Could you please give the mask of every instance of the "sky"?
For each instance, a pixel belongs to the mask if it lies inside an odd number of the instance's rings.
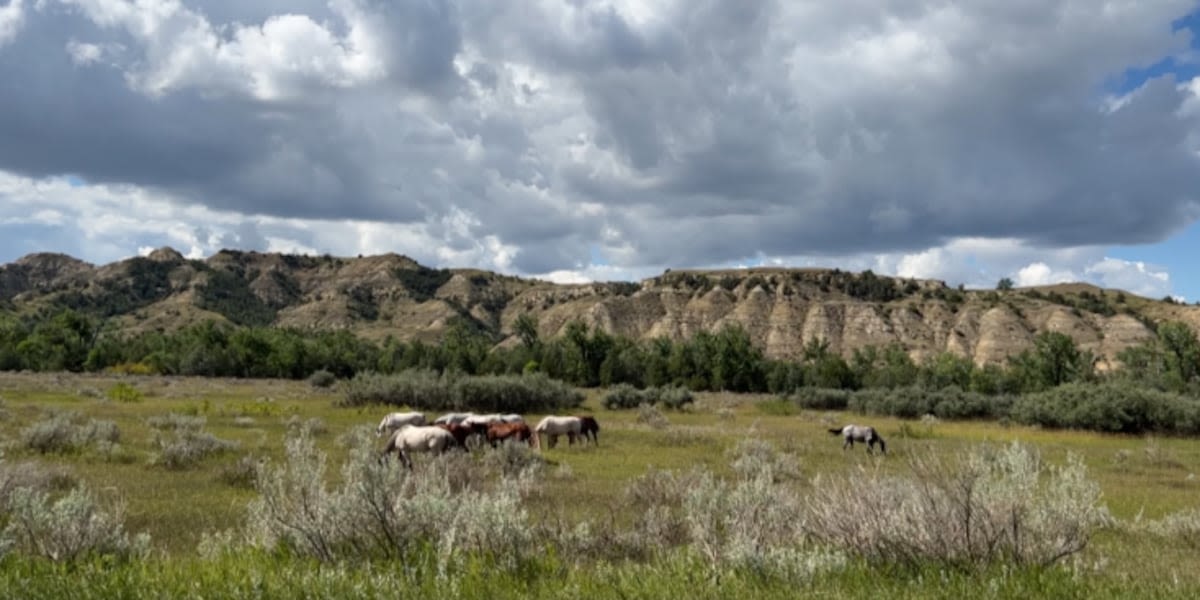
[[[768,265],[834,267],[989,288],[1005,277],[1022,286],[1080,280],[1152,297],[1200,301],[1200,56],[1200,5],[1194,0],[427,0],[0,0],[0,264],[33,252],[62,252],[99,265],[169,245],[192,258],[208,257],[223,248],[346,256],[399,252],[432,267],[472,267],[563,282],[642,279],[672,269]]]

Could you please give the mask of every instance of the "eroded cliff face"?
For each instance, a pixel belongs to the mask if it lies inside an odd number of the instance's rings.
[[[1000,292],[949,289],[939,281],[901,279],[820,269],[767,269],[669,272],[643,281],[562,285],[469,269],[429,269],[396,254],[355,258],[319,257],[224,251],[206,260],[189,260],[167,247],[147,256],[97,267],[61,254],[34,254],[0,268],[0,307],[17,312],[59,306],[113,316],[128,330],[181,327],[205,319],[305,328],[345,328],[370,338],[437,339],[455,319],[469,319],[505,344],[514,322],[522,313],[536,317],[542,338],[557,337],[572,320],[637,340],[663,337],[678,340],[736,323],[772,358],[797,358],[813,340],[822,340],[843,357],[868,346],[902,345],[916,361],[948,351],[982,364],[997,363],[1028,348],[1039,331],[1062,331],[1099,358],[1101,369],[1114,367],[1118,351],[1154,337],[1148,323],[1170,319],[1200,326],[1200,308],[1171,304],[1079,284]]]

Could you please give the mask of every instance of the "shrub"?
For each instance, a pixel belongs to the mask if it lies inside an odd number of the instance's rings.
[[[622,383],[612,387],[606,395],[603,401],[604,407],[611,410],[635,408],[643,404],[677,410],[694,403],[694,397],[688,388],[680,386],[651,387],[640,391],[628,384]]]
[[[609,410],[628,409],[634,408],[643,402],[643,394],[633,386],[626,383],[622,383],[611,387],[604,397],[603,402],[604,407]]]
[[[1058,428],[1075,428],[1118,433],[1140,433],[1153,432],[1189,435],[1200,433],[1200,400],[1126,383],[1091,385],[1073,383],[1060,386],[1043,392],[1023,395],[1013,403],[1011,413],[1013,419],[1019,423]]]
[[[54,413],[48,417],[32,424],[21,431],[20,438],[24,447],[42,454],[53,453],[67,453],[78,452],[89,446],[112,445],[120,440],[120,431],[113,421],[89,419],[85,421],[76,413]]]
[[[0,507],[7,506],[10,498],[15,490],[19,489],[37,491],[63,491],[68,490],[76,486],[78,482],[77,478],[62,466],[46,465],[34,462],[26,462],[12,463],[0,462]]]
[[[582,404],[584,396],[570,385],[538,373],[520,376],[439,376],[431,371],[418,371],[414,370],[388,376],[371,373],[359,374],[345,384],[346,395],[337,403],[341,406],[360,406],[368,404],[386,404],[435,411],[458,410],[473,410],[483,412],[552,412],[575,408]]]
[[[845,390],[809,387],[800,387],[790,397],[791,401],[801,408],[815,410],[846,410],[849,397],[849,392]]]
[[[692,394],[688,388],[680,386],[666,386],[659,388],[649,388],[647,391],[647,397],[652,403],[661,405],[668,409],[679,410],[686,406],[694,403],[694,399]]]
[[[657,408],[650,404],[643,403],[638,406],[637,422],[645,424],[657,429],[663,429],[669,426],[669,420]]]
[[[115,505],[109,512],[103,509],[89,490],[79,486],[53,502],[45,492],[22,488],[14,491],[8,502],[8,523],[2,534],[4,545],[10,545],[20,552],[60,562],[69,562],[98,555],[126,558],[145,557],[149,548],[149,537],[143,533],[132,538],[123,530],[123,508]]]
[[[1065,467],[1045,467],[1036,453],[1016,442],[998,451],[987,448],[977,449],[954,463],[932,454],[913,458],[913,478],[888,477],[879,471],[865,471],[818,481],[807,502],[808,527],[812,536],[873,560],[914,565],[930,561],[960,565],[985,565],[1000,563],[1047,565],[1084,549],[1094,528],[1109,521],[1108,513],[1099,502],[1099,486],[1086,478],[1086,468],[1080,458],[1071,455]]]
[[[153,443],[157,451],[151,462],[169,469],[180,470],[192,467],[208,457],[238,447],[235,442],[220,439],[205,431],[206,418],[202,416],[194,416],[175,413],[170,413],[166,415],[147,418],[147,424],[157,430]]]
[[[135,387],[125,382],[119,382],[108,389],[105,394],[107,398],[115,402],[122,402],[127,403],[140,402],[143,398],[142,392]]]
[[[333,373],[323,368],[312,373],[308,379],[308,383],[315,388],[328,388],[334,385],[337,379]]]
[[[151,463],[172,470],[181,470],[193,467],[210,456],[237,448],[237,443],[215,437],[210,433],[197,429],[175,429],[172,436],[161,433],[156,435],[154,441],[157,451]]]
[[[378,461],[373,437],[366,428],[359,428],[351,434],[349,453],[337,485],[330,485],[326,476],[326,455],[314,446],[311,436],[292,436],[286,443],[286,461],[277,466],[267,464],[258,469],[259,498],[250,505],[249,529],[253,543],[267,547],[285,547],[298,554],[326,561],[380,557],[402,558],[429,548],[437,558],[439,570],[461,563],[469,554],[480,553],[494,557],[499,568],[515,568],[534,552],[528,518],[519,496],[521,479],[502,479],[493,490],[452,488],[448,474],[471,457],[451,452],[412,471],[400,468],[390,461]]]
[[[1144,527],[1152,534],[1163,538],[1173,544],[1180,543],[1192,549],[1200,549],[1200,509],[1193,508],[1170,514],[1157,521],[1152,521]]]
[[[255,456],[245,455],[240,457],[237,461],[222,468],[219,475],[219,480],[232,487],[252,489],[255,487],[258,467],[262,459]]]

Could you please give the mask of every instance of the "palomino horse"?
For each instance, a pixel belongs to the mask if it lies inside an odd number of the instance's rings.
[[[579,417],[569,416],[547,416],[538,423],[534,430],[534,447],[541,449],[541,436],[549,436],[549,447],[553,448],[556,444],[559,435],[568,435],[569,443],[573,445],[580,434],[582,429],[582,422]]]
[[[412,425],[421,426],[426,425],[426,419],[423,413],[417,412],[394,412],[385,416],[381,421],[376,431],[376,435],[380,436],[385,432],[393,431],[405,425]]]
[[[486,434],[486,438],[493,448],[497,446],[497,444],[509,439],[532,444],[533,435],[527,424],[523,423],[508,423],[500,422],[491,424],[487,427]]]
[[[579,418],[581,422],[581,435],[585,444],[589,439],[596,445],[598,445],[598,434],[600,427],[596,419],[590,415],[580,415]]]
[[[441,454],[454,445],[455,441],[451,433],[438,426],[421,426],[405,425],[392,434],[381,456],[385,457],[395,450],[407,469],[412,470],[413,466],[410,454],[414,452],[428,452],[436,454]]]
[[[852,448],[855,441],[867,444],[867,452],[871,454],[874,444],[878,443],[883,454],[886,454],[886,445],[884,440],[876,431],[873,427],[850,424],[841,428],[833,429],[829,429],[830,434],[839,435],[844,437],[843,451],[847,448]]]

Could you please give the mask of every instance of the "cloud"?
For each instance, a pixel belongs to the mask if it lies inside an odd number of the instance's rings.
[[[23,0],[9,0],[8,4],[0,8],[0,47],[15,37],[21,26],[24,18],[23,5]]]
[[[990,286],[1002,276],[1039,280],[1069,275],[1161,290],[1156,269],[1106,262],[1102,247],[1160,241],[1200,217],[1200,84],[1165,73],[1138,81],[1127,73],[1191,52],[1191,32],[1171,25],[1196,7],[1190,0],[1093,4],[1070,1],[840,3],[702,0],[457,2],[450,0],[267,0],[256,2],[153,0],[12,0],[0,10],[0,78],[9,84],[0,111],[0,172],[27,198],[33,189],[84,204],[55,206],[60,215],[0,244],[12,253],[35,246],[74,249],[93,261],[172,241],[188,252],[206,252],[220,244],[334,253],[406,252],[432,264],[478,266],[525,274],[641,274],[682,267],[784,259],[905,274],[934,273]],[[166,234],[141,227],[134,209],[162,212],[148,221],[172,228]],[[88,181],[83,190],[59,189],[65,174]]]

